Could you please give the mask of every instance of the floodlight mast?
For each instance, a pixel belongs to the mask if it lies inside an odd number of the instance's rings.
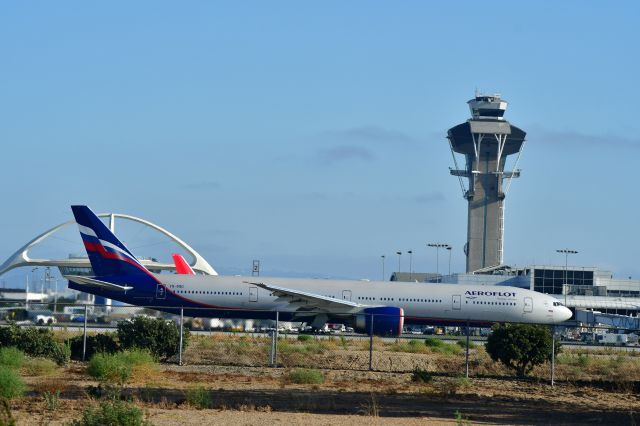
[[[456,169],[450,169],[451,176],[458,176],[464,196],[468,203],[468,233],[465,248],[467,273],[481,269],[502,264],[504,256],[504,201],[509,190],[511,179],[519,177],[521,172],[517,168],[526,133],[505,120],[503,116],[508,104],[499,94],[476,94],[475,98],[468,101],[472,117],[465,122],[449,129],[447,136]],[[516,160],[511,171],[505,171],[507,156],[517,154]],[[465,155],[466,166],[463,170],[457,167],[456,153]],[[468,179],[466,188],[463,178]]]

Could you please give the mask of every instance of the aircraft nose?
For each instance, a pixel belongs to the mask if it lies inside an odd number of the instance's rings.
[[[562,322],[563,321],[569,320],[572,316],[572,312],[569,308],[562,306],[558,313],[559,320]]]

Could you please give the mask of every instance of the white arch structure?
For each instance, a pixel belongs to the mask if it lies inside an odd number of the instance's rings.
[[[81,267],[90,268],[89,258],[69,259],[33,259],[29,257],[29,250],[60,230],[65,227],[76,223],[74,219],[54,227],[34,238],[18,250],[0,266],[0,275],[14,268],[26,266]],[[112,232],[115,230],[115,218],[118,218],[140,223],[157,231],[166,236],[171,240],[184,249],[194,259],[190,265],[194,271],[209,275],[218,275],[211,265],[198,253],[186,243],[179,238],[163,228],[151,222],[134,216],[117,213],[100,213],[98,217],[109,217],[110,228]],[[156,262],[149,260],[139,260],[143,265],[152,269],[167,270],[175,270],[175,265]]]

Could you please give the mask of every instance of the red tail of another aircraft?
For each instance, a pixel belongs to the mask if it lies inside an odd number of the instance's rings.
[[[177,274],[195,275],[195,273],[191,267],[186,261],[182,255],[174,253],[172,255],[176,268]]]

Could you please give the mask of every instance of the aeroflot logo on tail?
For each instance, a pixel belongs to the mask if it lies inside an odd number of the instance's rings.
[[[517,293],[513,292],[509,292],[491,291],[466,291],[465,294],[467,297],[471,296],[475,296],[469,298],[474,298],[478,296],[486,296],[509,297],[515,297]]]

